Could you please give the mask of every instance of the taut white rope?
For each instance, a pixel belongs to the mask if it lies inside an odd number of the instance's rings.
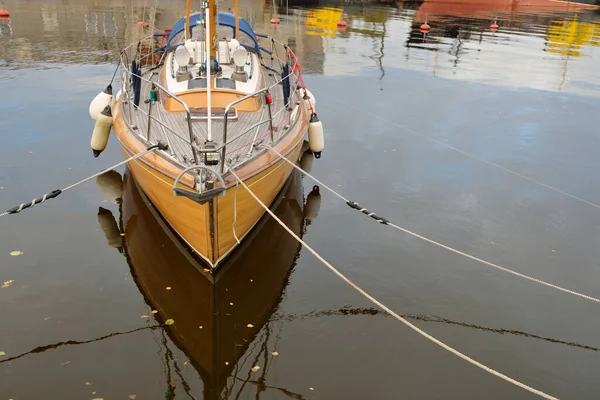
[[[354,289],[370,301],[407,326],[427,339],[462,359],[479,368],[503,380],[539,396],[546,399],[555,400],[559,399],[529,386],[497,371],[475,360],[453,348],[427,333],[411,323],[366,292],[348,278],[329,263],[299,237],[272,212],[250,189],[235,173],[232,169],[228,167],[229,171],[236,179],[261,206],[272,217],[292,236],[335,274]]]
[[[365,208],[358,206],[358,204],[349,200],[292,162],[278,152],[273,148],[267,145],[263,145],[298,170],[315,181],[345,202],[353,208],[373,218],[382,224],[387,225],[412,236],[444,249],[452,252],[480,263],[531,281],[560,291],[598,303],[600,303],[600,299],[568,289],[550,283],[501,266],[482,259],[448,246],[406,229],[376,215]]]

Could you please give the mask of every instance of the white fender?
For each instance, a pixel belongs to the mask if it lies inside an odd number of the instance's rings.
[[[312,93],[307,89],[304,89],[305,93],[304,94],[303,100],[307,110],[310,112],[310,105],[312,105],[314,111],[316,111],[316,99]]]
[[[314,154],[316,158],[320,158],[321,153],[324,149],[324,138],[323,127],[322,123],[318,118],[316,113],[312,113],[308,129],[308,134],[309,148]]]
[[[106,89],[98,94],[92,101],[89,106],[89,111],[90,115],[93,120],[97,120],[98,116],[104,109],[107,105],[111,105],[113,100],[112,90],[112,86],[108,85]]]
[[[112,115],[111,108],[108,104],[103,111],[99,115],[94,128],[91,140],[90,145],[93,151],[94,157],[98,157],[102,151],[104,151],[108,142],[113,120]]]

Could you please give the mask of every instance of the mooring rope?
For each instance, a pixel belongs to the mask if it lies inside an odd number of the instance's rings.
[[[227,167],[228,171],[235,177],[238,183],[242,185],[264,210],[273,218],[294,238],[328,268],[335,274],[359,293],[393,317],[424,337],[446,350],[471,364],[503,380],[539,396],[546,399],[557,400],[557,398],[538,390],[499,372],[475,360],[446,344],[414,325],[369,294],[348,278],[321,256],[298,236],[265,205],[238,176],[231,167]]]
[[[598,303],[600,303],[600,299],[568,289],[550,283],[493,263],[448,246],[414,232],[395,224],[384,218],[379,216],[360,205],[356,202],[349,200],[289,160],[272,147],[263,143],[263,146],[270,150],[298,170],[315,181],[320,185],[345,202],[350,207],[372,218],[381,224],[386,225],[429,243],[480,263],[502,271],[533,282],[564,292],[576,296]]]
[[[10,214],[15,214],[20,212],[25,209],[30,208],[36,205],[57,197],[62,193],[84,183],[105,173],[111,170],[113,170],[129,162],[137,159],[152,151],[159,150],[165,150],[169,147],[161,142],[157,144],[149,147],[145,150],[121,162],[116,164],[75,183],[68,186],[62,189],[58,189],[46,194],[39,198],[35,199],[28,203],[23,203],[8,210],[0,215],[0,218]]]

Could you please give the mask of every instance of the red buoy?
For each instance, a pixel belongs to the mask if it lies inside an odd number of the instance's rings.
[[[347,25],[346,21],[342,20],[339,20],[337,24],[338,27],[343,27],[347,26]]]
[[[499,27],[496,23],[493,23],[490,27],[490,28],[492,31],[496,31],[500,28]]]
[[[0,10],[0,17],[9,17],[10,15],[9,11],[5,10]]]
[[[280,19],[274,17],[274,19],[273,17],[270,21],[271,24],[278,24],[280,23]]]
[[[138,27],[148,27],[148,24],[146,24],[142,21],[139,21],[137,24]]]
[[[422,32],[423,31],[429,31],[430,29],[430,25],[426,23],[425,23],[423,24],[422,24],[420,28]]]

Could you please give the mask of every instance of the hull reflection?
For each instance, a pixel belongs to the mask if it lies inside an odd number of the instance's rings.
[[[300,245],[270,217],[263,218],[251,236],[246,239],[215,275],[209,274],[206,266],[194,258],[174,235],[139,189],[130,174],[124,176],[124,190],[122,205],[122,228],[124,232],[124,250],[134,279],[149,306],[158,312],[155,316],[160,324],[171,318],[176,322],[165,328],[173,341],[187,356],[204,381],[204,399],[219,399],[234,367],[278,307],[283,297],[285,288],[300,251]],[[304,203],[300,175],[292,174],[273,209],[277,216],[299,236],[304,235],[306,224],[304,209],[310,210],[310,219],[316,218],[315,205],[320,202],[317,186],[307,198],[308,204]]]

